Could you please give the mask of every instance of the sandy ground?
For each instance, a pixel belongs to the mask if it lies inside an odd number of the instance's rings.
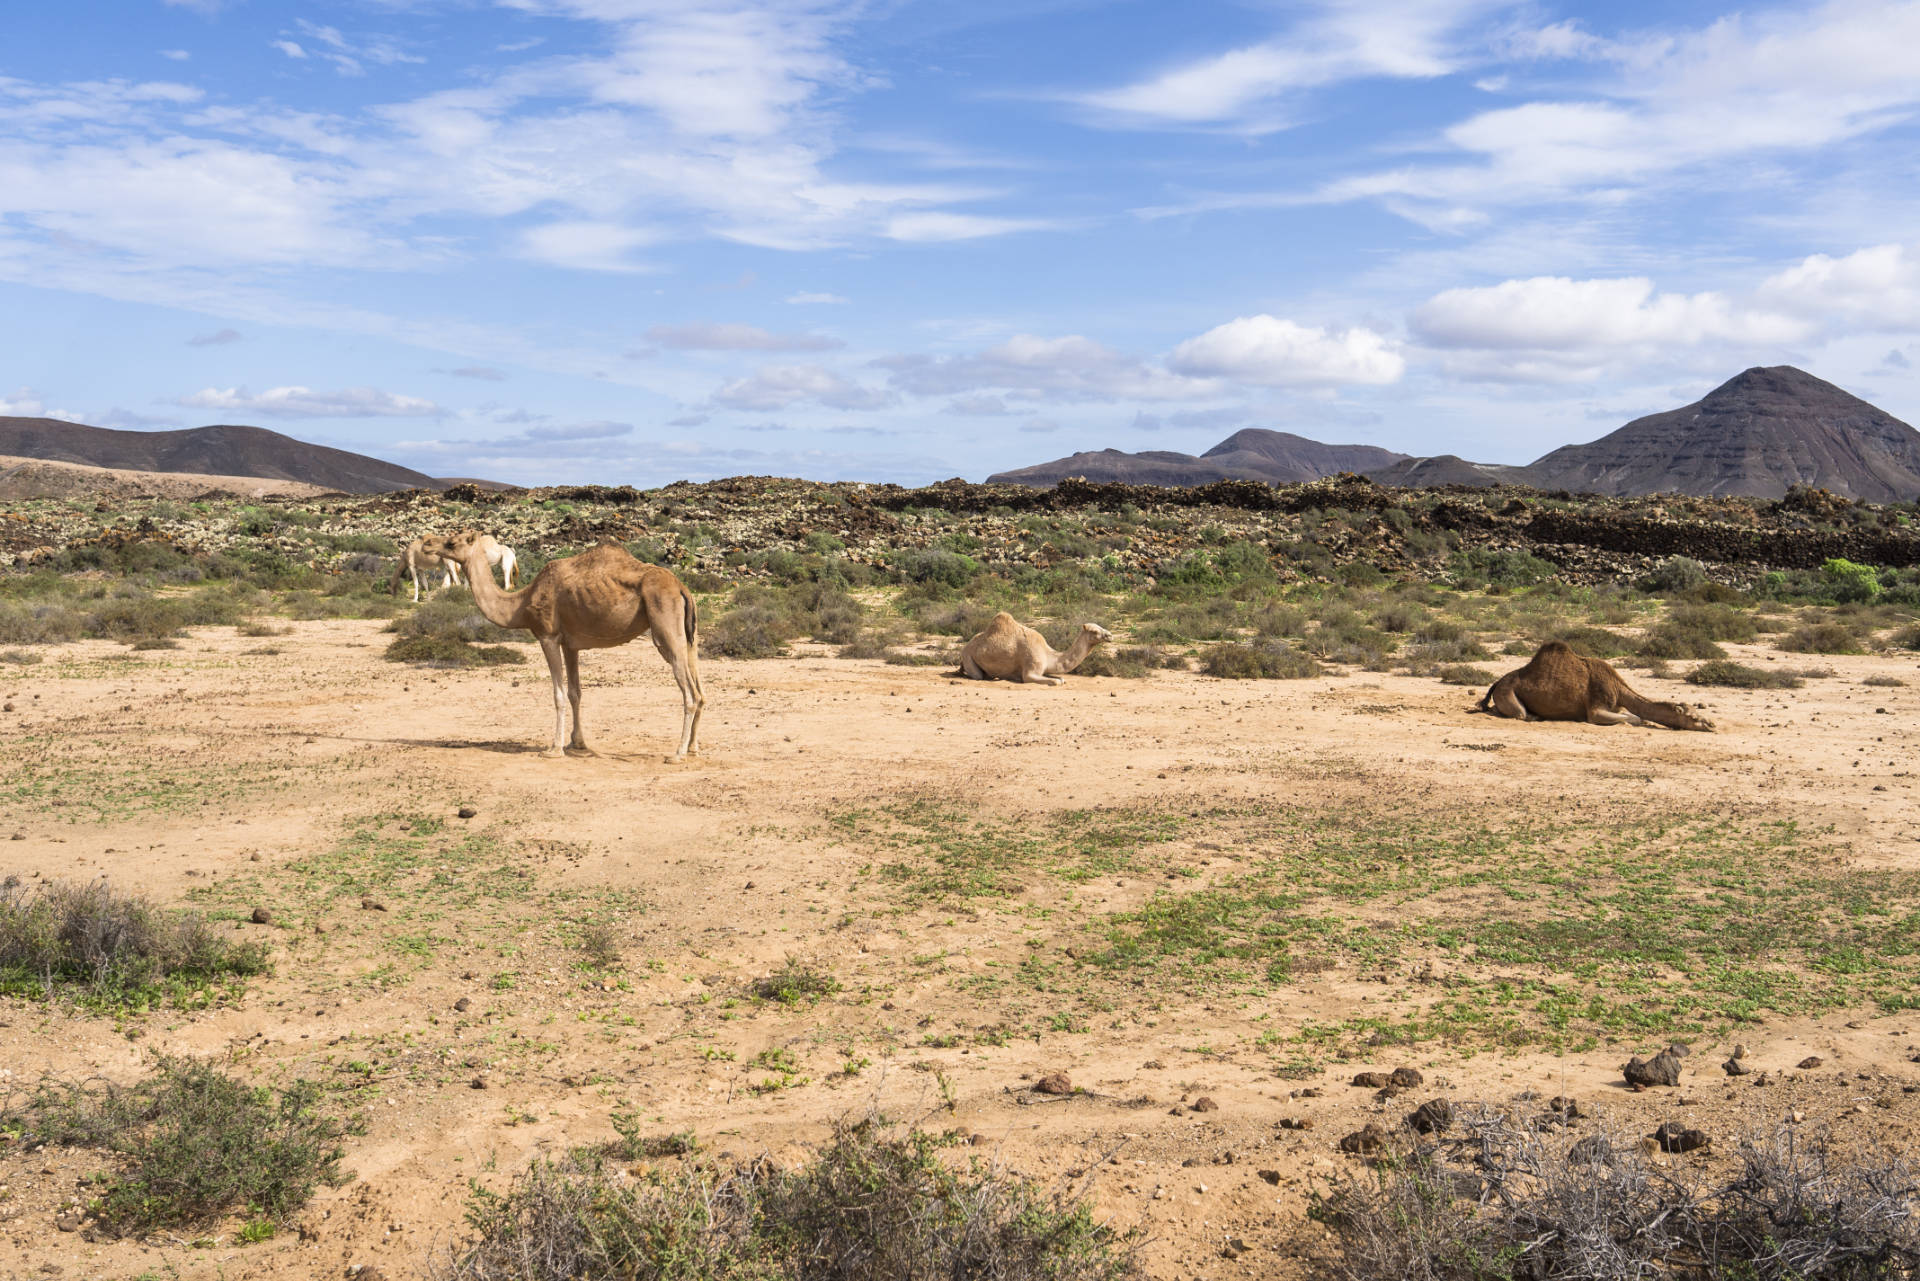
[[[1073,678],[1061,689],[972,684],[928,670],[822,658],[703,664],[709,702],[699,759],[667,763],[679,706],[665,667],[647,645],[587,655],[586,725],[599,757],[544,760],[552,703],[537,664],[450,674],[386,664],[379,622],[314,622],[264,640],[206,628],[177,650],[134,654],[103,642],[64,647],[39,666],[0,668],[7,773],[89,779],[83,788],[0,789],[6,872],[111,880],[169,901],[273,909],[278,970],[233,1007],[117,1020],[0,1000],[0,1070],[29,1081],[48,1069],[131,1078],[156,1051],[226,1056],[263,1079],[339,1078],[360,1059],[369,1132],[349,1147],[356,1183],[317,1195],[302,1231],[263,1243],[87,1240],[52,1221],[100,1159],[88,1153],[0,1153],[0,1277],[338,1277],[355,1264],[409,1276],[457,1236],[468,1178],[499,1184],[530,1157],[610,1138],[613,1108],[636,1108],[657,1132],[695,1129],[712,1152],[793,1158],[835,1118],[874,1107],[977,1135],[975,1152],[1048,1184],[1093,1171],[1100,1213],[1152,1234],[1144,1258],[1154,1277],[1307,1275],[1296,1233],[1310,1180],[1335,1168],[1337,1138],[1391,1107],[1345,1082],[1360,1067],[1419,1066],[1433,1094],[1464,1101],[1571,1095],[1642,1132],[1673,1116],[1725,1130],[1798,1107],[1905,1139],[1919,1115],[1918,1016],[1844,1010],[1821,1020],[1769,1020],[1742,1033],[1754,1063],[1787,1075],[1768,1091],[1733,1089],[1702,1055],[1679,1092],[1625,1093],[1617,1071],[1631,1045],[1568,1054],[1413,1051],[1280,1080],[1271,1055],[1215,1050],[1361,1009],[1382,991],[1369,975],[1335,970],[1303,978],[1268,1000],[1169,1001],[1155,993],[1074,1035],[940,1046],[938,1034],[1047,1015],[1046,999],[969,983],[1026,954],[1044,913],[899,906],[875,872],[876,852],[837,838],[833,816],[916,799],[963,804],[1014,824],[1084,807],[1279,801],[1312,809],[1380,802],[1558,815],[1717,802],[1829,826],[1859,864],[1920,866],[1920,808],[1911,777],[1920,677],[1912,657],[1821,658],[1836,674],[1792,692],[1710,691],[1632,676],[1651,696],[1704,701],[1718,734],[1520,723],[1464,714],[1476,693],[1410,677],[1360,673],[1302,681],[1226,683],[1181,673],[1135,682]],[[387,911],[316,892],[304,861],[339,846],[355,823],[397,832],[424,815],[499,852],[504,870],[476,901],[432,897],[432,866],[410,870],[379,892]],[[827,968],[844,986],[834,999],[792,1010],[729,1000],[791,953]],[[613,922],[627,960],[618,983],[583,982],[554,920],[597,913]],[[1077,888],[1082,906],[1138,902],[1153,885],[1102,877]],[[1202,880],[1231,868],[1234,850],[1178,848]],[[799,1064],[786,1087],[755,1094],[769,1049]],[[1049,1100],[1031,1082],[1066,1071],[1082,1093]],[[1788,661],[1763,647],[1734,647],[1745,662]],[[1902,676],[1906,688],[1861,687],[1872,673]]]

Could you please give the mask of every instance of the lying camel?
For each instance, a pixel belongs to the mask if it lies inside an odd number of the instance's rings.
[[[967,642],[961,652],[961,668],[967,677],[978,680],[999,679],[1050,685],[1063,684],[1063,674],[1072,672],[1095,646],[1110,639],[1110,633],[1098,624],[1084,623],[1073,645],[1065,652],[1055,651],[1040,633],[1019,623],[1003,610],[986,627]]]
[[[441,587],[448,587],[457,582],[455,562],[426,551],[427,537],[411,541],[401,552],[389,585],[389,594],[397,593],[402,579],[410,574],[413,585],[413,603],[418,603],[423,580],[429,580],[436,569],[442,573]]]
[[[1678,703],[1651,701],[1637,694],[1606,661],[1580,655],[1562,641],[1551,641],[1542,646],[1526,665],[1500,678],[1472,710],[1525,720],[1586,721],[1595,724],[1657,724],[1680,730],[1712,731],[1713,725]]]

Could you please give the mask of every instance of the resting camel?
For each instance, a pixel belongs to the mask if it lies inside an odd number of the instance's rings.
[[[1004,610],[962,647],[961,666],[965,676],[976,680],[999,679],[1050,685],[1063,684],[1063,674],[1072,672],[1095,646],[1110,639],[1110,633],[1098,624],[1084,623],[1073,645],[1066,652],[1055,651],[1038,631],[1020,624]]]
[[[1650,701],[1635,693],[1606,661],[1580,655],[1562,641],[1551,641],[1542,646],[1528,664],[1500,678],[1472,710],[1525,720],[1585,721],[1602,725],[1625,723],[1640,725],[1657,724],[1680,730],[1712,731],[1713,725],[1678,703]]]
[[[553,686],[556,718],[553,745],[545,755],[562,758],[568,748],[593,756],[583,736],[578,655],[581,650],[619,646],[649,632],[656,648],[670,666],[683,698],[683,727],[674,761],[697,752],[697,728],[704,702],[697,666],[695,602],[672,571],[643,563],[618,546],[603,545],[576,556],[547,563],[526,587],[510,593],[494,585],[480,534],[470,531],[451,537],[426,539],[426,551],[455,561],[466,571],[479,612],[499,627],[529,630],[544,650]],[[569,706],[572,714],[572,736],[566,735]]]
[[[514,589],[514,580],[517,568],[517,557],[513,550],[486,534],[480,534],[479,543],[485,551],[488,564],[491,568],[503,569],[503,586],[510,591]],[[452,572],[456,584],[462,581],[462,569],[456,564]]]
[[[428,579],[437,568],[442,574],[441,587],[451,586],[457,581],[454,562],[429,552],[426,547],[432,536],[412,540],[402,551],[391,579],[389,589],[390,594],[396,594],[403,577],[411,575],[413,586],[413,603],[419,602],[423,578]]]

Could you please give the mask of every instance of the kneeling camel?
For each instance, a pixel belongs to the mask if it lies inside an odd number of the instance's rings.
[[[967,642],[961,651],[961,667],[966,676],[975,680],[1004,679],[1018,682],[1062,685],[1064,674],[1072,672],[1095,646],[1110,639],[1110,633],[1098,624],[1084,623],[1072,646],[1065,652],[1055,651],[1038,631],[1017,622],[1008,612],[999,612],[986,627]]]
[[[1713,724],[1678,703],[1652,701],[1637,694],[1606,661],[1580,655],[1562,641],[1552,641],[1542,646],[1526,665],[1500,678],[1472,710],[1524,720],[1584,721],[1602,725],[1626,723],[1636,725],[1656,724],[1679,730],[1713,731]]]

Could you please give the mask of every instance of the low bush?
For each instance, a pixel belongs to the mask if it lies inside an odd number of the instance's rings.
[[[269,968],[268,948],[259,942],[232,943],[230,931],[216,929],[199,914],[163,910],[144,898],[112,890],[104,880],[88,883],[48,881],[31,888],[16,875],[0,881],[0,994],[46,997],[67,989],[87,1003],[120,1008],[181,1001],[198,990],[265,973]]]
[[[1776,647],[1789,652],[1825,654],[1857,654],[1865,652],[1865,647],[1854,631],[1843,624],[1835,622],[1824,622],[1800,626],[1780,636],[1775,642]]]
[[[322,1112],[320,1087],[300,1080],[283,1091],[250,1086],[199,1061],[162,1057],[152,1077],[127,1088],[103,1081],[42,1083],[20,1106],[0,1109],[0,1129],[18,1130],[29,1143],[51,1143],[108,1150],[122,1158],[121,1167],[97,1188],[92,1211],[111,1227],[131,1233],[210,1225],[237,1211],[271,1224],[283,1223],[304,1206],[317,1186],[339,1187],[353,1178],[341,1168],[348,1126]]]
[[[1605,659],[1616,657],[1631,652],[1633,645],[1626,637],[1605,628],[1589,626],[1578,626],[1559,630],[1552,638],[1567,644],[1580,654],[1590,657]]]
[[[1484,687],[1492,685],[1497,678],[1495,674],[1484,669],[1462,664],[1445,664],[1432,669],[1431,674],[1445,684],[1461,686]]]
[[[995,1167],[972,1162],[957,1170],[941,1157],[942,1138],[865,1122],[844,1126],[804,1164],[790,1170],[767,1160],[725,1171],[696,1161],[678,1171],[633,1180],[592,1151],[535,1164],[503,1194],[476,1189],[466,1217],[474,1236],[433,1268],[436,1281],[899,1281],[1128,1281],[1141,1275],[1132,1240],[1097,1222],[1089,1205],[1077,1199],[1057,1199]]]
[[[1681,627],[1670,621],[1652,628],[1638,646],[1636,652],[1641,657],[1661,660],[1684,659],[1724,659],[1726,654],[1710,635]]]
[[[1200,655],[1201,671],[1210,676],[1226,679],[1300,679],[1323,675],[1325,668],[1312,657],[1289,646],[1271,642],[1255,643],[1226,643],[1211,646]]]
[[[1855,563],[1842,558],[1830,558],[1823,563],[1821,572],[1834,600],[1841,603],[1862,603],[1874,600],[1882,592],[1878,571],[1871,566]]]
[[[1862,684],[1866,686],[1892,688],[1904,687],[1907,683],[1900,678],[1884,675],[1874,675],[1863,679]]]
[[[384,654],[387,660],[438,668],[465,668],[481,666],[515,664],[527,661],[523,653],[501,645],[474,645],[456,635],[435,634],[418,636],[401,636],[390,643]]]
[[[10,649],[0,652],[0,663],[23,666],[37,664],[43,661],[43,656],[35,652],[18,649]]]
[[[1117,649],[1096,649],[1076,668],[1076,674],[1131,679],[1143,678],[1158,669],[1186,670],[1186,659],[1153,646],[1137,646]]]
[[[1706,566],[1696,559],[1675,555],[1659,563],[1640,580],[1640,587],[1647,592],[1659,595],[1676,595],[1700,588],[1708,582],[1708,572]]]
[[[1788,671],[1769,670],[1741,664],[1724,659],[1705,662],[1688,673],[1685,680],[1696,685],[1756,689],[1789,689],[1802,687],[1805,681]]]
[[[1892,646],[1912,650],[1920,650],[1920,623],[1915,623],[1900,629],[1894,633],[1890,639]]]
[[[1920,1173],[1906,1154],[1866,1151],[1842,1156],[1825,1136],[1790,1126],[1728,1142],[1728,1165],[1656,1164],[1638,1136],[1532,1124],[1507,1113],[1455,1108],[1457,1138],[1422,1150],[1400,1140],[1368,1172],[1335,1174],[1330,1191],[1313,1199],[1309,1215],[1329,1229],[1337,1256],[1328,1274],[1356,1281],[1848,1281],[1914,1276],[1920,1267]]]
[[[842,646],[858,641],[865,615],[860,603],[834,583],[808,582],[782,587],[747,585],[736,590],[727,610],[701,625],[701,653],[732,658],[766,658],[783,655],[789,642],[803,637]]]
[[[789,954],[774,973],[758,980],[752,985],[751,992],[755,997],[791,1006],[826,997],[838,991],[841,985],[828,971]]]
[[[0,643],[15,644],[48,644],[69,642],[78,639],[86,628],[86,616],[62,601],[39,601],[21,602],[0,600]]]
[[[1724,604],[1695,604],[1679,606],[1672,611],[1669,625],[1688,632],[1704,636],[1711,640],[1741,643],[1753,640],[1756,635],[1756,625],[1752,615]]]

